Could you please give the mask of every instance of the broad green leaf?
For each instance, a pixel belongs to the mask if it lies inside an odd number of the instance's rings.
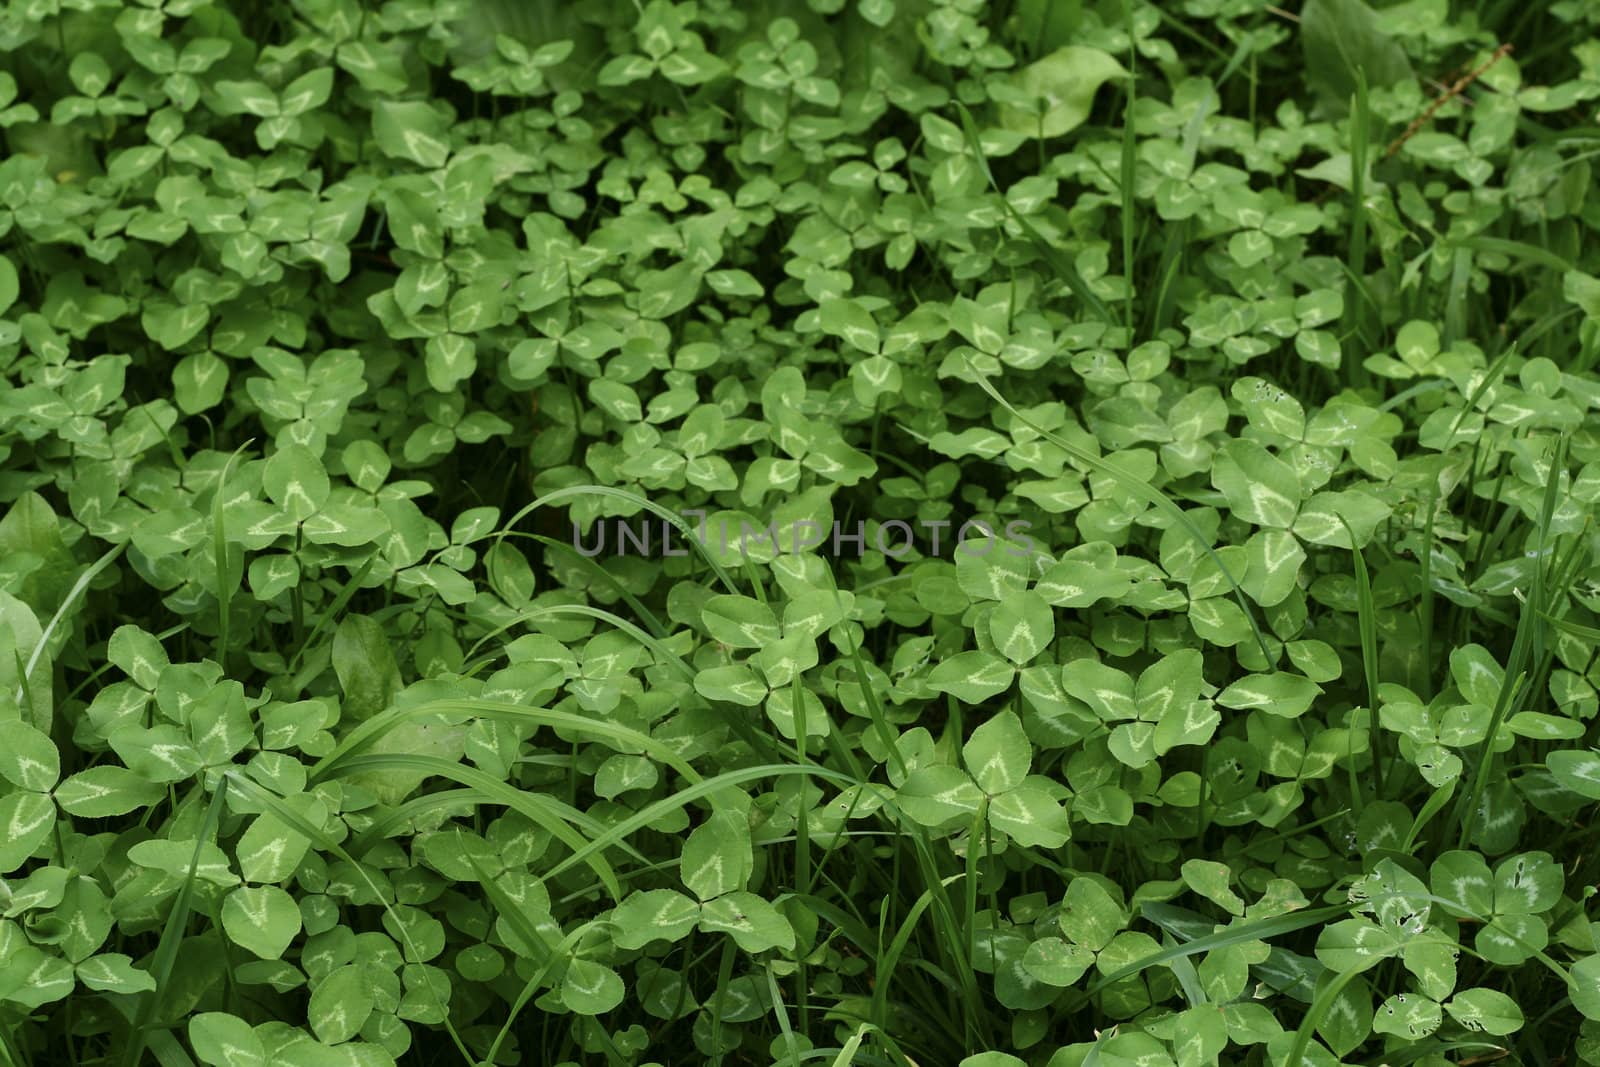
[[[222,401],[229,381],[229,371],[226,363],[209,350],[188,354],[173,367],[172,376],[175,403],[186,414],[193,414],[210,409]]]
[[[767,697],[770,688],[748,665],[739,664],[700,670],[694,676],[694,687],[696,692],[710,700],[729,702],[747,707],[758,707]]]
[[[447,393],[472,377],[477,368],[477,355],[476,344],[471,338],[458,333],[446,332],[429,339],[425,347],[424,364],[429,385],[438,392]]]
[[[928,686],[939,692],[949,693],[965,703],[978,704],[1005,691],[1012,683],[1016,673],[1012,664],[991,652],[972,650],[957,654],[935,666],[928,676]]]
[[[708,631],[714,639],[732,648],[760,649],[777,640],[781,633],[777,618],[768,606],[750,598],[731,595],[715,596],[705,602],[701,617]]]
[[[1574,1004],[1588,1020],[1600,1020],[1600,954],[1590,954],[1582,957],[1571,966],[1568,990]]]
[[[753,861],[749,826],[747,819],[736,811],[718,811],[713,813],[689,835],[683,847],[680,874],[685,886],[701,900],[706,901],[732,891],[744,889],[750,877]]]
[[[876,322],[871,315],[858,301],[847,299],[832,299],[823,301],[818,310],[818,322],[824,332],[843,339],[853,347],[869,355],[876,355],[879,347],[879,330]]]
[[[1346,980],[1341,989],[1331,985],[1323,986],[1318,995],[1333,994],[1316,1027],[1316,1033],[1337,1056],[1344,1057],[1367,1040],[1373,1030],[1373,1011],[1371,986],[1363,979],[1356,976]]]
[[[189,1019],[188,1032],[191,1044],[202,1063],[216,1067],[267,1067],[269,1062],[266,1047],[250,1025],[239,1017],[228,1013],[211,1011],[198,1013]]]
[[[1212,471],[1212,483],[1221,491],[1234,515],[1254,525],[1286,529],[1295,523],[1301,497],[1300,483],[1292,468],[1260,445],[1249,441],[1235,440],[1229,442],[1217,455]]]
[[[1478,987],[1459,992],[1446,1003],[1445,1008],[1452,1018],[1469,1030],[1500,1036],[1516,1032],[1524,1024],[1524,1015],[1517,1003],[1510,996],[1495,990]]]
[[[1159,724],[1188,716],[1191,705],[1199,698],[1203,682],[1203,657],[1198,649],[1180,649],[1166,655],[1143,670],[1135,681],[1134,699],[1139,719]]]
[[[1494,879],[1486,862],[1478,853],[1453,850],[1444,853],[1431,865],[1429,876],[1431,892],[1445,903],[1445,907],[1458,917],[1472,918],[1482,921],[1492,914],[1494,908],[1495,888]]]
[[[60,808],[70,814],[90,818],[102,818],[124,814],[154,804],[165,797],[165,788],[159,783],[152,782],[123,767],[107,764],[79,772],[65,779],[55,791],[55,799]]]
[[[579,1015],[599,1015],[611,1010],[621,1003],[626,994],[626,988],[621,978],[613,969],[597,962],[581,958],[571,960],[563,976],[561,986],[561,999],[568,1009]]]
[[[1229,1028],[1225,1018],[1225,1011],[1210,1005],[1199,1005],[1179,1013],[1172,1046],[1178,1067],[1199,1067],[1217,1062],[1217,1057],[1226,1047],[1230,1038]]]
[[[1299,27],[1308,81],[1326,107],[1341,115],[1345,113],[1356,90],[1358,75],[1370,89],[1385,86],[1411,78],[1412,73],[1404,48],[1380,28],[1379,15],[1361,0],[1309,0],[1302,12]]]
[[[256,816],[242,834],[235,848],[241,874],[246,881],[261,883],[278,883],[288,878],[303,859],[310,845],[306,837],[283,823],[269,811]],[[294,810],[313,826],[321,826],[327,818],[326,808],[320,799],[306,794],[284,798],[283,803]]]
[[[0,777],[21,789],[44,794],[56,786],[60,773],[60,757],[55,745],[46,734],[20,720],[0,721]]]
[[[1026,1067],[1026,1061],[1008,1053],[993,1051],[966,1056],[957,1067]]]
[[[1592,800],[1600,800],[1600,752],[1589,750],[1557,750],[1546,755],[1546,764],[1552,776],[1564,787],[1579,795]]]
[[[15,792],[0,798],[0,827],[6,828],[0,843],[0,873],[10,873],[23,865],[50,835],[56,821],[56,806],[48,795],[30,792]]]
[[[401,101],[378,99],[372,107],[373,132],[379,148],[391,158],[407,160],[429,169],[444,167],[451,150],[450,135],[444,118],[437,109],[422,101]]]
[[[1055,636],[1054,616],[1050,604],[1035,591],[1007,593],[989,614],[989,632],[996,648],[1011,661],[1019,666],[1025,665],[1048,646]]]
[[[1002,711],[977,727],[963,748],[963,760],[980,789],[992,796],[1011,790],[1022,784],[1030,769],[1032,758],[1032,748],[1020,721],[1012,711]]]
[[[220,914],[223,930],[233,942],[249,950],[262,959],[279,959],[301,929],[301,914],[293,897],[280,887],[271,885],[235,888],[223,901]]]
[[[1305,677],[1288,672],[1276,672],[1268,674],[1252,674],[1235,682],[1219,693],[1215,701],[1225,707],[1239,709],[1258,709],[1283,718],[1295,718],[1307,711],[1323,689]]]
[[[1074,944],[1098,953],[1127,925],[1127,915],[1124,909],[1098,879],[1081,877],[1069,882],[1062,904],[1059,920],[1061,931]]]
[[[774,948],[789,950],[795,946],[794,930],[789,921],[772,903],[752,893],[740,891],[728,894],[702,905],[699,929],[709,933],[728,933],[746,953],[758,953]]]
[[[1427,936],[1414,938],[1407,942],[1402,954],[1404,965],[1416,978],[1423,993],[1436,1000],[1442,1000],[1453,991],[1457,978],[1456,958],[1459,950],[1455,942],[1431,927]]]
[[[16,301],[20,292],[18,275],[15,267],[6,256],[0,254],[0,313],[7,311]]]
[[[376,991],[366,968],[358,964],[346,964],[335,969],[319,981],[312,989],[307,1009],[307,1021],[318,1039],[329,1044],[338,1044],[356,1036],[372,1014],[376,1001]]]
[[[178,305],[167,302],[153,302],[147,305],[141,317],[141,323],[147,335],[165,348],[171,350],[179,349],[196,336],[206,325],[210,316],[209,308],[203,304]]]
[[[658,889],[634,893],[613,911],[611,920],[614,925],[612,940],[621,948],[629,950],[639,949],[658,939],[675,942],[686,936],[700,919],[701,907],[693,900],[673,890]]]
[[[1404,946],[1404,937],[1394,928],[1383,926],[1363,918],[1351,918],[1333,923],[1323,928],[1316,942],[1316,958],[1334,972],[1343,973],[1365,970],[1400,952]]]
[[[1073,659],[1062,668],[1062,684],[1069,695],[1086,704],[1105,722],[1110,723],[1138,718],[1140,709],[1135,699],[1135,683],[1126,673],[1091,659]]]
[[[388,707],[401,687],[401,676],[392,651],[389,637],[377,621],[366,615],[352,613],[341,619],[334,633],[331,649],[331,662],[345,697],[341,710],[341,718],[350,721],[364,720]]]
[[[1060,803],[1045,789],[1030,783],[1026,783],[991,798],[988,810],[988,820],[990,825],[1024,847],[1059,848],[1070,838],[1070,828],[1066,812]]]
[[[1192,890],[1234,915],[1244,915],[1245,903],[1230,887],[1232,873],[1226,864],[1213,861],[1191,858],[1183,863],[1181,870],[1182,879]]]
[[[1235,381],[1230,390],[1233,399],[1238,402],[1250,423],[1270,433],[1298,441],[1304,437],[1306,425],[1305,411],[1301,403],[1284,390],[1262,378],[1247,376]]]
[[[966,772],[946,764],[914,768],[896,794],[896,803],[901,811],[911,819],[926,826],[939,827],[955,819],[970,819],[977,811],[985,796]]]
[[[304,74],[288,84],[279,95],[280,113],[286,116],[297,116],[320,106],[328,100],[333,86],[334,73],[331,67],[322,67]]]
[[[1078,546],[1068,551],[1063,559],[1051,566],[1036,582],[1034,591],[1052,605],[1068,608],[1086,608],[1102,600],[1114,600],[1122,596],[1133,582],[1126,574],[1115,567],[1116,551],[1108,544]]]
[[[1301,569],[1308,557],[1295,536],[1284,530],[1259,530],[1244,544],[1248,562],[1241,583],[1247,593],[1262,607],[1275,607],[1297,590]]]
[[[158,684],[162,670],[168,666],[170,660],[160,642],[152,635],[133,625],[121,625],[113,632],[107,645],[107,658],[131,678],[137,685],[147,690],[154,690]]]
[[[290,444],[276,451],[268,460],[263,471],[262,484],[269,497],[296,522],[302,521],[319,511],[329,497],[330,481],[320,458],[304,445]]]
[[[152,991],[156,988],[155,980],[148,972],[135,966],[128,956],[116,953],[103,953],[91,957],[76,966],[76,976],[83,985],[94,990],[123,994],[134,994]]]
[[[1021,544],[998,537],[987,537],[980,531],[969,533],[968,539],[952,549],[955,559],[956,577],[962,591],[973,599],[1000,600],[1008,593],[1021,591],[1026,587],[1030,572],[1028,555]]]
[[[1019,97],[1027,101],[1027,109],[1009,104],[1002,106],[999,119],[1005,128],[1030,136],[1048,138],[1058,137],[1081,125],[1088,117],[1097,91],[1106,82],[1126,75],[1126,70],[1113,56],[1099,49],[1080,45],[1067,45],[1014,73],[1008,81]]]
[[[1504,859],[1495,869],[1494,910],[1497,915],[1537,915],[1548,911],[1560,901],[1564,884],[1564,872],[1548,853],[1528,852]]]
[[[1370,543],[1377,527],[1390,513],[1390,507],[1365,492],[1353,489],[1339,492],[1319,492],[1306,501],[1293,525],[1293,532],[1299,539],[1316,544],[1350,549],[1350,531],[1354,531],[1358,546],[1364,548]]]
[[[1093,952],[1081,945],[1070,943],[1058,937],[1045,937],[1030,944],[1022,959],[1022,968],[1036,980],[1061,989],[1073,985],[1093,966],[1094,958]]]

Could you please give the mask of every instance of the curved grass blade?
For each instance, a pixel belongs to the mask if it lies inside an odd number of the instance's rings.
[[[874,1029],[870,1023],[861,1023],[850,1038],[842,1045],[837,1055],[831,1062],[830,1067],[850,1067],[855,1061],[855,1057],[867,1033]]]
[[[696,783],[651,804],[609,827],[580,850],[557,862],[544,873],[545,878],[552,879],[578,863],[586,861],[591,854],[612,847],[627,836],[700,798],[710,796],[722,789],[765,778],[794,775],[815,776],[849,784],[855,782],[844,774],[813,765],[770,764],[733,770]]]
[[[542,535],[532,535],[532,539],[551,549],[569,556],[592,576],[603,580],[608,583],[650,629],[656,638],[665,638],[669,631],[655,614],[633,594],[625,588],[617,578],[589,556],[585,555],[567,543]]]
[[[230,620],[232,599],[237,578],[228,573],[227,541],[224,522],[223,501],[228,476],[234,463],[254,439],[249,439],[238,447],[228,458],[218,479],[212,500],[212,539],[219,614],[218,619],[217,660],[219,664],[226,666],[230,640]]]
[[[907,913],[894,937],[879,959],[874,987],[871,1012],[876,1024],[881,1028],[886,1020],[887,995],[899,962],[914,932],[918,920],[934,901],[935,889],[931,886],[922,892]],[[938,884],[942,891],[955,881],[967,877],[964,872],[949,876]]]
[[[408,799],[377,818],[351,840],[350,851],[355,855],[362,855],[377,842],[387,838],[394,828],[407,825],[412,819],[435,812],[464,806],[473,809],[488,801],[476,789],[462,788],[430,793]]]
[[[1114,313],[1096,294],[1079,272],[1071,259],[1056,248],[1020,213],[1000,189],[992,173],[982,147],[981,138],[969,111],[957,101],[957,108],[969,150],[987,183],[1000,199],[1009,215],[1047,262],[1062,278],[1074,294],[1090,308],[1098,318],[1108,326],[1115,327],[1117,323]]]
[[[1369,746],[1373,761],[1374,795],[1381,802],[1385,792],[1385,772],[1379,749],[1380,731],[1375,728],[1379,705],[1378,684],[1377,616],[1369,570],[1353,529],[1343,515],[1336,515],[1350,541],[1356,586],[1358,626],[1362,652],[1362,665],[1368,698]],[[1354,781],[1354,761],[1349,767],[1352,778],[1352,804],[1357,810],[1358,817],[1364,803]]]
[[[405,754],[381,754],[349,757],[340,770],[347,775],[373,770],[403,770],[447,778],[482,793],[492,801],[513,809],[549,832],[575,853],[591,842],[574,828],[582,827],[592,833],[602,832],[602,825],[575,809],[546,795],[520,790],[497,778],[473,767],[432,756]],[[607,860],[592,853],[587,862],[617,903],[622,899],[621,885]],[[623,841],[614,844],[647,863],[647,858]]]
[[[1471,768],[1470,788],[1459,798],[1453,813],[1459,828],[1457,848],[1467,847],[1494,759],[1494,742],[1504,721],[1520,707],[1528,690],[1528,660],[1535,647],[1542,645],[1543,635],[1541,617],[1547,614],[1547,582],[1545,559],[1562,473],[1566,470],[1567,438],[1559,438],[1554,448],[1538,521],[1537,551],[1527,608],[1518,619],[1512,647],[1486,733]]]
[[[695,672],[683,659],[657,639],[630,622],[610,612],[586,605],[570,604],[556,604],[524,609],[513,618],[480,637],[467,652],[468,659],[488,641],[521,623],[548,617],[577,616],[593,618],[605,622],[629,635],[641,644],[649,648],[665,661],[673,663],[692,681]]]
[[[598,496],[622,500],[649,511],[668,523],[685,536],[689,543],[730,593],[739,593],[730,575],[709,553],[692,528],[682,517],[639,495],[611,487],[591,485],[582,485],[558,489],[536,499],[520,509],[504,524],[504,528],[495,537],[497,543],[516,524],[540,507],[581,496]]]
[[[315,783],[325,778],[345,761],[404,721],[434,715],[463,715],[560,729],[614,741],[636,748],[676,771],[694,784],[702,781],[701,775],[670,747],[641,732],[626,726],[552,709],[527,707],[507,702],[463,698],[433,701],[403,708],[391,708],[362,722],[340,739],[335,748],[310,768],[309,781]]]
[[[1556,628],[1573,636],[1600,646],[1600,628],[1593,627],[1571,621],[1563,617],[1557,617],[1540,608],[1535,607],[1535,612]]]
[[[390,900],[368,873],[366,868],[335,840],[305,819],[273,793],[241,774],[238,769],[224,772],[222,781],[228,783],[251,802],[270,812],[276,819],[311,841],[318,849],[350,864],[379,902],[404,943],[412,959],[423,959],[424,955],[411,937],[407,926],[394,911]],[[464,1061],[470,1064],[476,1062],[452,1022],[447,1008],[439,998],[432,982],[423,982],[443,1022],[444,1028]]]
[[[22,703],[24,694],[21,688],[33,674],[55,630],[69,609],[84,594],[92,580],[125,550],[129,542],[124,542],[105,552],[79,576],[50,619],[28,659],[19,679],[19,689],[16,695],[17,702]]]
[[[1170,946],[1155,954],[1124,966],[1100,978],[1088,988],[1087,993],[1092,996],[1113,983],[1152,967],[1213,950],[1252,941],[1262,941],[1342,917],[1351,911],[1354,905],[1339,906],[1335,905],[1277,916],[1229,927],[1223,930],[1182,944]],[[1144,910],[1149,911],[1155,905],[1146,903]]]
[[[1305,1054],[1313,1033],[1347,984],[1360,974],[1361,970],[1352,970],[1335,974],[1316,996],[1302,1020],[1284,1063],[1294,1065],[1303,1064],[1307,1061]]]
[[[544,982],[557,962],[570,958],[573,948],[598,925],[610,925],[592,921],[582,925],[567,935],[555,951],[548,954],[536,972],[529,978],[508,1012],[506,1019],[482,1062],[486,1064],[496,1063],[499,1049],[509,1035],[516,1019]],[[492,880],[484,883],[493,900],[504,897],[497,887],[492,887]],[[527,921],[515,909],[514,904],[506,900],[511,909],[510,914],[517,914],[525,926]],[[517,931],[522,934],[522,926]],[[468,1061],[475,1064],[480,1061]]]
[[[228,780],[226,776],[213,792],[200,828],[196,836],[191,862],[159,940],[149,970],[157,987],[144,996],[120,1060],[125,1067],[137,1067],[149,1042],[151,1029],[170,987],[170,979],[192,907],[195,882],[204,844],[215,839]]]
[[[285,673],[292,676],[296,667],[321,633],[325,630],[332,620],[338,619],[365,577],[369,573],[377,559],[377,554],[368,557],[343,585],[328,608],[320,614],[318,620],[299,647],[291,660]]]
[[[1482,379],[1467,398],[1466,402],[1453,421],[1446,440],[1452,440],[1466,415],[1474,409],[1479,401],[1487,391],[1503,374],[1509,361],[1518,349],[1518,342],[1514,339],[1504,352],[1490,365]]]

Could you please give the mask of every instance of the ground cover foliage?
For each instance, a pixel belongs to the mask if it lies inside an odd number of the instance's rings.
[[[1600,960],[1595,929],[1600,479],[1600,204],[1593,195],[1600,13],[1591,3],[1190,0],[707,0],[688,2],[9,0],[0,25],[0,1056],[7,1065],[854,1064],[1080,1067],[1600,1062]]]

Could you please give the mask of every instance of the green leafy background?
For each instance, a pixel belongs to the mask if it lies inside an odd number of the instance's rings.
[[[503,0],[8,0],[0,9],[0,1060],[9,1065],[764,1064],[1032,1067],[1600,1062],[1600,957],[1596,926],[1600,592],[1600,201],[1593,197],[1600,14],[1590,2],[788,0],[562,4]],[[650,547],[596,541],[623,519]]]

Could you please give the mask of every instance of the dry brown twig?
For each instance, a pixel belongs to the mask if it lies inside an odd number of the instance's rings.
[[[1434,100],[1387,148],[1383,158],[1387,160],[1396,154],[1404,144],[1425,126],[1440,109],[1453,100],[1459,97],[1501,59],[1513,50],[1513,45],[1508,42],[1499,46],[1484,63],[1460,77]]]

